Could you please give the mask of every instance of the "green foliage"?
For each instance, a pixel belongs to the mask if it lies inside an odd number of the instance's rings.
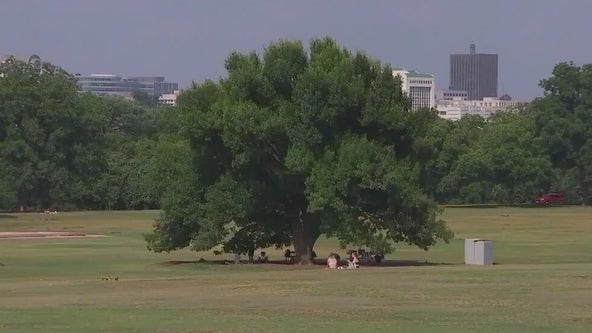
[[[0,80],[0,157],[4,162],[2,167],[13,183],[12,187],[16,193],[18,206],[46,207],[50,205],[70,203],[83,205],[91,194],[90,185],[95,177],[103,170],[104,163],[101,152],[104,145],[104,133],[106,125],[106,118],[92,102],[77,94],[75,82],[67,73],[47,65],[42,73],[36,68],[17,61],[1,64],[0,71],[4,75]]]
[[[450,126],[442,125],[436,126],[437,122],[432,122],[429,128],[436,136],[428,131],[420,133],[424,142],[430,142],[420,151],[425,158],[423,174],[423,185],[438,202],[461,203],[522,203],[531,201],[537,194],[553,190],[565,191],[569,203],[586,203],[591,201],[590,191],[592,176],[592,92],[592,65],[576,66],[572,63],[562,63],[556,66],[550,78],[540,82],[545,91],[545,97],[536,100],[524,110],[517,110],[496,115],[487,122],[475,117],[466,117]],[[439,141],[444,135],[446,140]]]
[[[449,174],[444,177],[441,184],[441,191],[448,193],[456,202],[473,203],[493,202],[498,203],[517,203],[526,202],[538,193],[549,187],[553,179],[553,173],[549,159],[543,152],[542,148],[534,134],[534,127],[528,119],[518,114],[507,113],[500,114],[487,123],[475,128],[480,133],[475,146],[458,157],[457,161],[453,165]]]
[[[357,242],[380,230],[392,241],[410,243],[426,249],[440,239],[448,240],[451,234],[442,222],[436,219],[436,206],[418,186],[420,156],[425,159],[418,144],[421,123],[429,126],[428,121],[414,120],[417,116],[408,112],[408,102],[401,90],[398,78],[393,77],[391,68],[369,58],[361,52],[354,54],[340,47],[330,38],[312,40],[308,52],[300,42],[282,41],[269,45],[260,56],[254,52],[246,54],[231,53],[225,63],[229,75],[218,83],[206,82],[180,95],[178,100],[183,133],[189,141],[193,156],[193,172],[165,201],[163,216],[147,239],[149,248],[155,251],[168,251],[188,246],[198,251],[220,245],[242,252],[242,245],[252,242],[258,247],[271,245],[282,246],[291,240],[299,257],[305,260],[310,259],[314,243],[322,232],[349,242]]]
[[[589,203],[591,199],[592,175],[592,63],[579,67],[571,63],[559,63],[554,69],[551,78],[541,81],[541,85],[545,90],[545,97],[534,102],[527,114],[535,124],[536,133],[549,157],[557,175],[555,185],[568,193],[568,197],[574,202]]]
[[[391,242],[383,235],[379,234],[372,238],[368,245],[370,253],[381,256],[392,253],[395,250]]]
[[[16,189],[12,180],[13,179],[7,166],[4,160],[0,158],[0,208],[9,207],[15,207],[17,203],[16,200]]]
[[[539,193],[554,190],[565,191],[568,203],[590,204],[592,199],[592,65],[557,64],[550,77],[540,83],[546,94],[525,108],[496,115],[487,121],[479,117],[465,117],[456,123],[440,119],[432,109],[409,112],[409,103],[390,67],[363,54],[342,48],[331,38],[313,39],[307,47],[297,41],[281,41],[268,45],[261,54],[232,52],[225,62],[228,76],[218,82],[206,81],[182,93],[178,99],[179,107],[159,108],[139,93],[135,101],[77,93],[75,78],[49,63],[36,67],[11,59],[0,66],[0,209],[90,208],[95,209],[132,209],[163,208],[162,215],[147,238],[150,250],[169,251],[186,247],[204,251],[220,244],[228,251],[241,251],[250,246],[262,247],[294,245],[300,258],[308,259],[319,234],[337,237],[343,243],[371,246],[381,234],[382,241],[410,243],[425,249],[453,235],[439,218],[436,203],[522,203],[531,201]]]
[[[107,114],[109,122],[109,129],[112,134],[117,134],[132,139],[148,138],[153,138],[162,132],[160,126],[165,124],[165,130],[170,130],[171,125],[166,122],[166,118],[162,113],[162,109],[154,107],[144,106],[140,104],[131,102],[119,97],[99,97],[88,95],[88,97],[96,99],[103,108],[103,112]],[[167,116],[171,117],[173,121],[176,120],[175,111],[167,112]]]
[[[132,97],[134,101],[144,106],[152,107],[156,106],[158,101],[157,97],[151,96],[145,92],[137,90],[136,90],[132,92]]]
[[[160,109],[126,101],[120,98],[100,97],[89,94],[79,94],[73,77],[54,66],[46,64],[40,69],[13,59],[0,65],[0,176],[0,209],[44,209],[49,207],[70,208],[104,208],[111,209],[134,208],[157,208],[173,177],[190,165],[188,143],[178,137],[178,112],[174,109]]]

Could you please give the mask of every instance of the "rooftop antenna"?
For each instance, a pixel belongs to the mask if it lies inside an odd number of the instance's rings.
[[[476,48],[476,46],[474,42],[472,41],[470,45],[470,54],[473,54],[471,55],[475,54]]]

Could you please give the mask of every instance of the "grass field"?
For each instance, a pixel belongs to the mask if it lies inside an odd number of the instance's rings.
[[[210,253],[177,252],[169,254],[155,254],[147,251],[141,234],[149,231],[158,211],[124,212],[82,212],[53,215],[27,214],[0,215],[0,231],[78,231],[109,236],[101,238],[0,240],[0,332],[160,332],[164,333],[221,332],[466,332],[592,332],[592,209],[583,207],[560,207],[556,208],[498,208],[484,209],[454,208],[446,210],[444,217],[457,235],[450,244],[439,244],[428,252],[402,245],[387,259],[399,260],[396,267],[363,267],[358,270],[325,270],[319,266],[305,267],[286,265],[228,265],[197,263],[196,259],[225,259],[230,256],[217,257]],[[494,240],[496,265],[485,267],[463,266],[463,239],[477,237]],[[339,249],[334,240],[320,239],[315,250],[321,257]],[[281,251],[271,251],[271,259],[282,259]],[[101,281],[102,276],[118,276],[118,281]]]

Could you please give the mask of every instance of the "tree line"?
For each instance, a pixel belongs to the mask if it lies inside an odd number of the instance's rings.
[[[128,101],[122,98],[104,97],[78,93],[75,77],[55,66],[45,63],[42,70],[11,58],[0,66],[0,210],[32,211],[50,209],[130,209],[159,208],[161,199],[173,177],[172,173],[178,172],[180,166],[188,164],[188,146],[178,133],[177,114],[175,110],[155,106],[151,104]]]
[[[300,41],[281,41],[268,45],[261,54],[231,52],[225,63],[227,77],[194,85],[179,96],[177,107],[163,108],[144,103],[78,93],[74,76],[46,63],[43,72],[13,59],[0,65],[0,210],[29,210],[53,207],[77,209],[131,209],[162,208],[164,213],[147,239],[151,250],[166,251],[188,246],[204,250],[220,244],[237,247],[246,239],[258,246],[294,244],[299,255],[308,256],[319,234],[333,235],[348,243],[369,243],[381,239],[410,243],[426,248],[452,234],[438,218],[438,204],[496,203],[501,204],[530,203],[539,193],[562,190],[571,204],[590,204],[592,176],[592,65],[557,64],[549,77],[539,83],[546,94],[523,108],[497,114],[487,120],[471,115],[454,122],[439,118],[434,110],[410,111],[409,100],[401,90],[399,78],[392,76],[392,68],[360,52],[347,51],[330,38],[312,40],[307,49]]]

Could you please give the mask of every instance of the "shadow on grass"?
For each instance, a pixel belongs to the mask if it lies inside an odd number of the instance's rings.
[[[194,264],[201,263],[197,260],[192,261],[186,260],[181,260],[179,261],[167,261],[162,264],[167,265],[179,265],[190,264]],[[204,262],[207,263],[213,263],[211,262]]]
[[[0,214],[0,219],[16,219],[17,217],[18,216],[7,214]]]
[[[373,267],[377,268],[384,267],[403,267],[426,266],[435,266],[454,265],[450,263],[438,263],[416,260],[385,260],[380,263],[372,262],[361,262],[360,267]],[[302,265],[293,262],[282,260],[272,260],[266,263],[256,263],[253,265],[262,266],[272,266],[279,267],[277,266],[293,267],[305,267],[326,266],[325,260],[315,259],[312,265]],[[232,265],[235,263],[228,260],[205,260],[202,259],[198,260],[187,260],[167,261],[162,264],[167,265],[179,265],[196,264],[219,265]],[[347,266],[347,261],[342,261],[338,264],[341,266]],[[249,264],[248,261],[241,260],[241,264]]]
[[[489,208],[493,209],[502,208],[520,208],[535,209],[554,208],[559,207],[582,206],[578,204],[550,204],[542,205],[544,204],[526,203],[521,204],[470,204],[448,205],[441,205],[441,207],[446,208],[474,208],[485,209]]]
[[[414,260],[384,260],[380,263],[372,262],[362,262],[361,265],[365,267],[400,267],[421,266],[435,266],[454,265],[450,263],[439,263],[426,261]]]

